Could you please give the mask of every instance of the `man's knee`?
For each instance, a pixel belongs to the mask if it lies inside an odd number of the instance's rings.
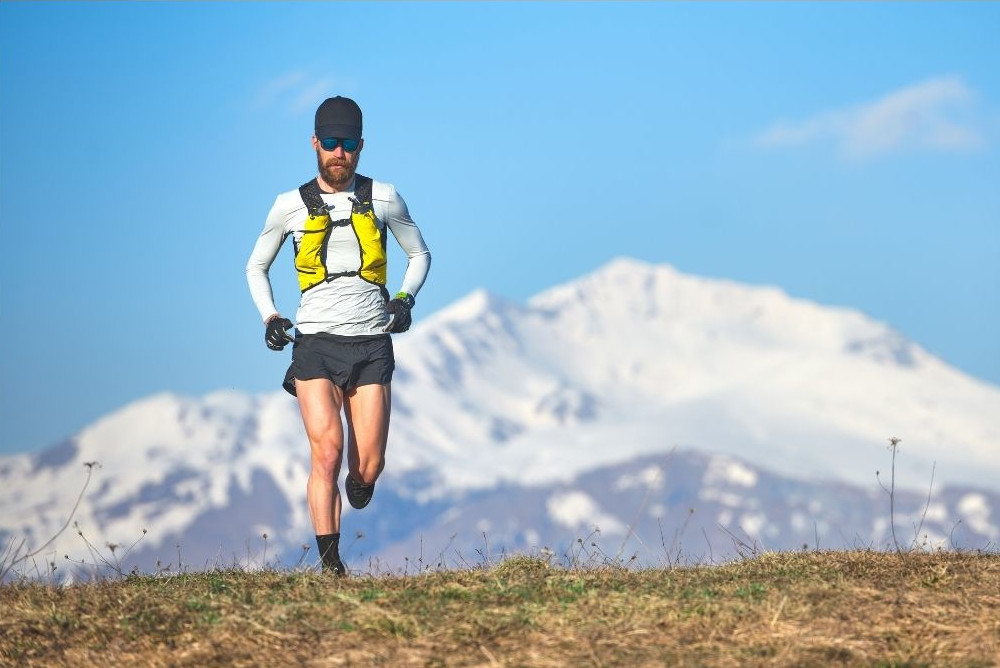
[[[343,450],[341,439],[330,435],[317,438],[311,438],[311,458],[313,468],[317,468],[325,473],[334,473],[339,471],[342,462]]]
[[[374,484],[380,475],[384,467],[384,460],[382,457],[368,458],[362,456],[359,460],[358,471],[353,473],[358,481],[365,485],[370,485]]]

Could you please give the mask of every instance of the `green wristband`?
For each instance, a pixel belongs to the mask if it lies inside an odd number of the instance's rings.
[[[415,303],[414,297],[411,295],[403,291],[400,291],[394,295],[394,299],[398,299],[406,303],[408,307],[412,309]]]

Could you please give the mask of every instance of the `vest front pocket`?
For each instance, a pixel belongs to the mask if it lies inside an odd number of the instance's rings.
[[[351,215],[351,223],[360,247],[361,265],[358,271],[359,275],[368,282],[380,285],[385,285],[387,281],[387,265],[385,236],[383,230],[378,227],[377,220],[370,203],[356,205]]]
[[[329,215],[324,214],[319,216],[309,215],[305,223],[303,234],[297,245],[295,256],[295,263],[300,289],[302,293],[326,280],[327,272],[324,259],[327,241],[332,227]]]

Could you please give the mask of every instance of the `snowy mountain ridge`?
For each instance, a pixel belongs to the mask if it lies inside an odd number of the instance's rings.
[[[685,276],[665,267],[618,259],[590,276],[540,294],[522,307],[479,292],[437,314],[396,347],[405,371],[396,383],[398,397],[421,396],[421,411],[399,428],[421,444],[407,466],[434,465],[454,485],[494,485],[498,473],[515,480],[521,465],[504,467],[509,457],[531,459],[545,449],[546,430],[557,429],[563,442],[581,441],[596,449],[607,438],[625,450],[607,454],[606,462],[674,444],[690,444],[753,457],[757,450],[773,453],[762,462],[794,475],[835,475],[860,484],[871,479],[872,463],[889,436],[900,436],[915,471],[927,471],[935,460],[954,464],[946,479],[992,483],[1000,478],[1000,419],[1000,391],[954,370],[890,328],[850,309],[830,309],[786,296],[778,290]],[[588,459],[565,456],[547,472],[565,477],[581,471],[574,463]],[[499,443],[504,454],[485,468],[470,460],[461,472],[450,470],[463,458],[490,457]],[[457,392],[460,410],[471,422],[449,420]],[[615,434],[628,431],[629,445]],[[434,425],[448,423],[449,435]]]
[[[1000,389],[956,371],[889,327],[851,309],[823,307],[770,288],[684,275],[670,267],[620,258],[577,280],[550,289],[520,305],[479,290],[422,320],[394,342],[397,360],[387,469],[368,515],[345,511],[345,526],[364,525],[375,550],[403,555],[417,537],[487,525],[515,546],[593,521],[611,536],[632,522],[635,509],[612,504],[638,503],[634,496],[656,465],[663,473],[658,488],[678,504],[712,508],[712,519],[736,522],[777,544],[793,544],[812,511],[807,501],[782,501],[774,490],[812,485],[831,492],[821,511],[829,524],[844,516],[862,525],[848,529],[878,534],[875,469],[888,469],[887,437],[902,438],[896,485],[926,492],[933,466],[941,499],[936,508],[938,539],[958,511],[985,539],[1000,539],[994,510],[1000,502]],[[0,458],[0,539],[23,536],[37,546],[61,528],[85,478],[84,462],[101,462],[76,514],[82,528],[101,541],[129,544],[144,527],[151,531],[143,546],[151,556],[177,543],[201,560],[265,533],[288,555],[311,534],[304,496],[309,453],[295,400],[279,389],[257,397],[230,390],[196,398],[162,394],[142,399],[98,420],[64,443],[37,454]],[[79,539],[66,532],[52,550],[79,550]],[[677,477],[674,464],[697,479]]]

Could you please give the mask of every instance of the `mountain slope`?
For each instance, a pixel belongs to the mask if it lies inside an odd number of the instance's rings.
[[[403,443],[420,443],[394,463],[402,468],[429,466],[452,486],[488,486],[502,479],[564,477],[600,460],[606,463],[678,443],[737,454],[790,475],[823,475],[861,484],[870,481],[873,463],[891,435],[903,439],[904,469],[922,475],[938,460],[943,480],[995,484],[1000,475],[1000,390],[954,370],[890,328],[853,310],[825,308],[786,296],[778,290],[685,276],[665,267],[618,259],[590,276],[541,294],[522,307],[479,292],[439,313],[396,346],[403,371],[395,384],[407,418]],[[530,464],[537,456],[553,456],[559,465],[536,468]],[[586,443],[585,448],[549,448],[552,438],[561,443]],[[419,412],[406,403],[419,396]],[[610,439],[615,448],[599,446]]]
[[[933,537],[942,541],[949,523],[964,520],[970,542],[996,540],[1000,461],[1000,390],[952,369],[889,327],[850,309],[823,307],[771,289],[687,276],[672,269],[621,258],[578,280],[552,288],[521,306],[479,290],[423,321],[395,342],[397,361],[388,463],[373,506],[364,513],[345,512],[345,545],[352,531],[362,531],[356,554],[406,556],[423,537],[468,534],[470,522],[508,537],[511,550],[549,545],[566,517],[621,530],[634,522],[636,498],[601,492],[621,476],[679,448],[672,462],[690,472],[690,480],[670,475],[656,506],[674,508],[665,521],[684,521],[680,507],[701,508],[708,527],[742,526],[768,546],[797,545],[810,524],[823,541],[840,539],[816,530],[821,522],[863,542],[886,540],[875,470],[888,468],[887,437],[902,438],[896,471],[899,493],[924,498],[934,469]],[[40,453],[0,459],[0,539],[22,536],[37,548],[62,527],[85,478],[84,462],[101,462],[75,516],[88,540],[128,545],[149,528],[134,554],[146,561],[202,566],[234,560],[267,538],[271,553],[294,561],[312,537],[304,498],[308,451],[295,401],[281,390],[260,397],[225,391],[196,399],[163,394],[138,401],[91,425],[71,440]],[[711,496],[710,456],[737,463],[773,488],[727,490],[728,505]],[[818,508],[773,499],[774,490],[795,489],[800,498],[809,487],[831,499]],[[79,536],[71,528],[45,554],[84,553]],[[746,513],[764,504],[772,509],[761,517]]]

